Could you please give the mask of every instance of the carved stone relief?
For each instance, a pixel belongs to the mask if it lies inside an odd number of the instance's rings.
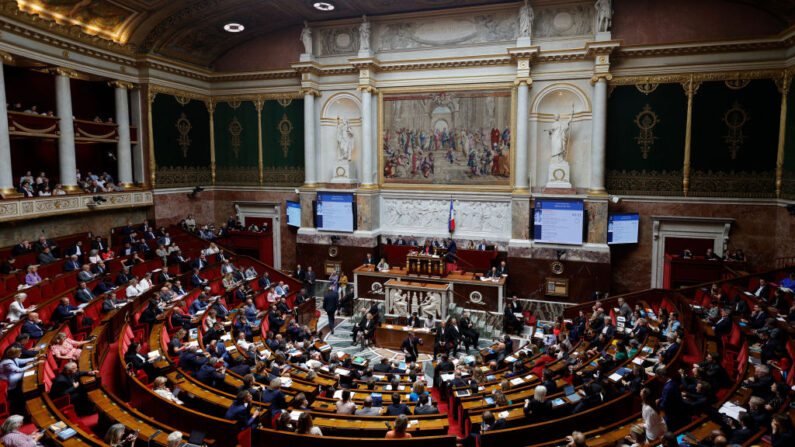
[[[376,46],[379,51],[385,51],[467,44],[477,44],[489,42],[498,42],[515,40],[518,32],[517,27],[516,14],[493,14],[479,15],[472,17],[450,17],[450,18],[418,20],[406,23],[390,23],[378,25],[376,31]]]
[[[422,233],[447,233],[450,202],[446,200],[408,199],[388,199],[384,198],[382,204],[382,230],[392,232],[401,232],[405,234]],[[455,236],[469,236],[474,237],[479,235],[488,236],[492,238],[510,238],[511,224],[511,202],[478,201],[470,201],[454,200],[453,204],[456,223]]]

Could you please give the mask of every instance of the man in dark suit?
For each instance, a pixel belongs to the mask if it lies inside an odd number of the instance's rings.
[[[95,240],[91,242],[91,249],[95,249],[99,252],[106,248],[107,248],[107,244],[103,241],[101,236],[96,236]]]
[[[380,362],[373,367],[373,372],[387,373],[390,371],[391,367],[387,358],[382,358]]]
[[[48,264],[57,261],[57,257],[53,256],[49,247],[45,247],[43,251],[38,254],[37,259],[38,264]]]
[[[409,318],[407,324],[409,326],[417,328],[422,327],[422,319],[419,318],[417,312],[413,312],[411,316]]]
[[[442,320],[438,326],[434,328],[435,334],[434,352],[434,356],[441,352],[442,353],[447,354],[452,347],[448,343],[448,330],[446,321]]]
[[[71,255],[69,259],[68,260],[64,262],[63,269],[64,272],[72,272],[77,270],[80,269],[81,265],[76,255]]]
[[[69,247],[64,251],[64,256],[71,256],[76,255],[81,262],[84,258],[85,253],[82,248],[83,243],[81,240],[77,240]]]
[[[11,253],[14,256],[18,256],[23,254],[30,253],[32,249],[31,245],[28,240],[24,240],[19,243],[13,246]]]
[[[461,319],[459,323],[459,330],[462,335],[466,350],[468,353],[470,345],[477,349],[479,338],[479,333],[475,329],[471,320],[469,312],[464,312]]]
[[[375,261],[371,253],[367,253],[364,263],[364,265],[375,265]]]
[[[90,405],[88,401],[86,392],[79,380],[80,377],[87,376],[96,376],[99,371],[79,371],[76,362],[68,362],[63,368],[62,372],[53,380],[49,393],[50,398],[57,399],[66,395],[70,395],[70,402],[79,413],[84,413]]]
[[[157,276],[157,283],[163,283],[171,281],[175,278],[174,277],[169,271],[169,267],[167,266],[163,266]]]
[[[400,349],[404,353],[405,357],[405,362],[408,363],[414,362],[417,360],[419,352],[418,351],[418,347],[423,344],[422,340],[417,336],[414,331],[411,331],[406,339],[402,343]]]
[[[687,413],[682,402],[682,397],[679,383],[672,378],[664,366],[656,370],[656,376],[665,382],[662,389],[661,396],[658,401],[658,405],[665,413],[664,420],[669,431],[674,431],[678,429],[687,422]]]
[[[497,268],[497,272],[499,276],[503,276],[508,275],[508,270],[507,266],[506,261],[501,261],[499,266]]]
[[[41,236],[37,242],[33,244],[33,249],[37,252],[43,252],[45,248],[49,248],[53,255],[56,257],[59,255],[59,250],[58,245],[51,240],[47,239],[45,236]]]
[[[114,310],[116,305],[123,304],[127,302],[126,300],[118,299],[114,298],[113,294],[106,294],[102,304],[101,312],[107,314]]]
[[[190,280],[190,284],[192,288],[203,287],[207,284],[207,280],[203,278],[199,275],[199,270],[198,268],[194,268]]]
[[[225,369],[222,363],[220,363],[218,358],[214,357],[210,357],[207,362],[200,367],[196,374],[196,379],[205,384],[211,387],[215,387],[222,383],[225,379]]]
[[[132,277],[130,274],[129,269],[128,267],[124,267],[121,272],[117,275],[116,280],[115,282],[117,286],[127,285]]]
[[[458,329],[456,318],[452,318],[449,323],[447,327],[447,334],[448,344],[453,350],[453,354],[456,355],[457,353],[459,344],[461,340],[461,334]]]
[[[325,295],[323,301],[323,307],[326,312],[328,317],[329,327],[332,335],[334,331],[335,316],[338,305],[338,295],[334,290],[329,290]]]
[[[80,303],[87,303],[93,300],[94,296],[91,290],[87,288],[86,282],[82,281],[79,284],[78,288],[75,293],[75,300]]]
[[[71,305],[68,297],[63,297],[60,303],[53,312],[51,317],[51,321],[57,325],[74,317],[75,315],[83,313],[83,310]]]
[[[159,245],[162,245],[166,247],[170,246],[172,241],[168,232],[166,232],[162,237],[158,239],[156,243]]]
[[[720,337],[724,335],[728,335],[732,330],[733,322],[729,315],[729,312],[724,308],[721,312],[721,318],[717,321],[713,327],[714,332],[716,337]]]
[[[195,259],[191,262],[191,268],[201,270],[205,268],[208,264],[208,262],[204,254],[200,254],[199,258]]]
[[[249,391],[245,390],[239,392],[236,399],[226,412],[224,418],[235,421],[238,431],[242,431],[248,428],[256,426],[260,412],[259,408],[255,409],[252,414],[251,409],[252,396]]]
[[[30,335],[31,339],[38,341],[43,335],[45,331],[43,323],[37,312],[30,312],[27,316],[27,321],[23,325],[21,329],[21,333]]]
[[[299,281],[303,283],[305,281],[306,275],[306,270],[299,264],[297,264],[296,269],[294,273],[294,277]]]
[[[748,327],[755,329],[759,329],[764,326],[768,316],[761,308],[758,304],[754,304],[753,311],[747,321]]]
[[[505,305],[504,313],[505,321],[504,326],[505,333],[520,332],[523,325],[523,323],[516,315],[522,313],[522,309],[517,300],[517,298],[514,294],[509,303]]]
[[[438,414],[439,412],[437,408],[433,406],[428,404],[429,399],[427,394],[421,394],[419,397],[419,402],[416,406],[414,410],[414,415],[419,415]]]
[[[455,263],[457,258],[456,259],[457,247],[455,242],[451,237],[448,241],[446,248],[445,246],[447,252],[445,256],[445,262],[450,263]]]
[[[97,263],[92,266],[91,267],[90,271],[98,278],[105,274],[107,271],[107,269],[103,261],[99,260]]]
[[[400,394],[396,392],[392,394],[392,403],[387,407],[386,416],[397,416],[402,414],[407,415],[412,415],[407,405],[400,402]]]
[[[769,300],[770,294],[770,288],[767,282],[764,278],[760,278],[758,287],[756,289],[753,293],[756,296],[766,302]]]
[[[366,345],[368,340],[373,339],[376,328],[376,322],[371,314],[367,313],[360,325],[361,339],[363,349]]]
[[[304,283],[304,287],[307,291],[309,296],[311,297],[315,296],[315,287],[316,275],[314,271],[311,266],[307,266],[307,269]]]

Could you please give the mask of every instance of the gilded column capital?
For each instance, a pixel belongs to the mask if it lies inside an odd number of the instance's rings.
[[[519,77],[515,79],[514,80],[514,85],[518,87],[518,86],[525,85],[529,87],[531,86],[533,82],[532,78],[528,76],[529,77]]]
[[[72,79],[77,79],[79,76],[78,72],[68,68],[62,67],[52,67],[48,69],[49,73],[58,76],[64,76],[68,77]]]
[[[211,115],[213,114],[216,106],[216,103],[212,100],[205,100],[204,103],[208,111]]]
[[[360,92],[368,92],[372,94],[377,94],[377,90],[374,86],[370,85],[359,85],[356,89]]]
[[[118,80],[112,80],[114,81],[109,81],[108,84],[110,87],[119,88],[128,90],[132,90],[134,88],[134,84],[130,82]]]
[[[13,61],[14,57],[9,53],[4,51],[0,51],[0,62],[5,63],[9,63]]]
[[[786,96],[791,86],[791,84],[793,73],[788,70],[784,70],[780,78],[774,80],[778,90],[782,95]]]
[[[258,97],[253,101],[256,110],[258,113],[258,115],[262,111],[264,104],[265,101],[262,98]]]
[[[688,80],[681,83],[686,95],[690,97],[694,96],[697,92],[701,84],[701,81],[696,81],[694,76],[695,75],[691,74]]]
[[[610,82],[613,78],[613,76],[611,73],[607,72],[599,72],[593,74],[589,82],[593,85],[600,81]]]
[[[299,92],[302,96],[311,95],[318,97],[322,95],[321,94],[320,91],[315,88],[311,87],[302,87]]]

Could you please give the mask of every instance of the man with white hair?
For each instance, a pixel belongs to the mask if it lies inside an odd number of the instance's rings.
[[[182,440],[182,433],[178,431],[173,431],[175,432],[170,433],[167,438],[167,447],[178,447],[180,444]]]

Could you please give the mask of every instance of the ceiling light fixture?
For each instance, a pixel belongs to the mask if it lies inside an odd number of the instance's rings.
[[[317,1],[313,3],[313,7],[318,10],[326,12],[331,11],[335,9],[335,5],[332,2],[328,1]]]
[[[228,32],[232,33],[236,33],[241,32],[245,29],[244,25],[243,25],[239,23],[228,23],[223,26],[223,29]]]

